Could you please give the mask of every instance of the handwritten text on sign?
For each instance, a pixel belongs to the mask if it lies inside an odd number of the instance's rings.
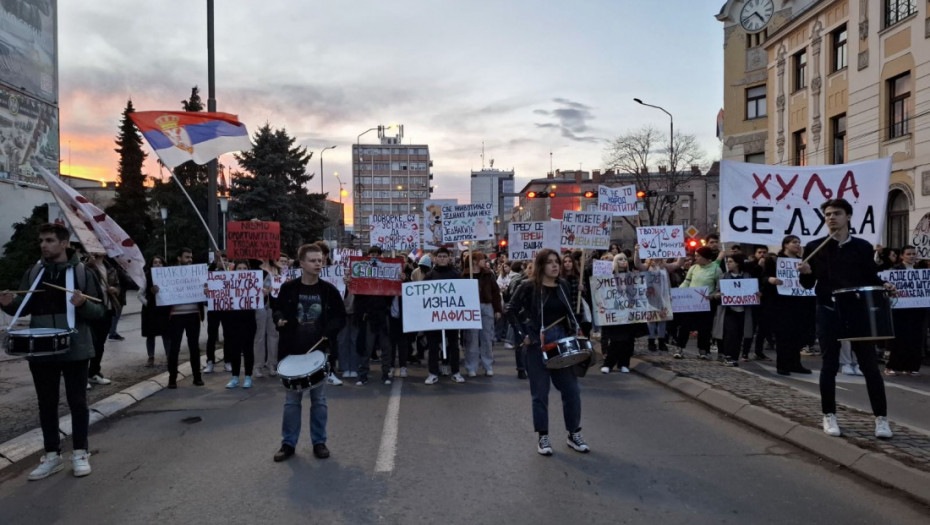
[[[477,240],[488,240],[494,238],[494,219],[492,215],[493,211],[491,203],[479,203],[475,204],[442,206],[442,239],[444,243]]]
[[[608,276],[612,275],[613,271],[613,262],[608,260],[592,260],[592,275],[597,276]]]
[[[853,208],[850,225],[852,233],[874,244],[880,243],[884,225],[892,158],[888,158],[837,165],[801,167],[797,166],[772,166],[725,161],[721,162],[720,186],[721,238],[728,242],[745,242],[768,245],[778,245],[783,237],[790,234],[799,236],[803,244],[826,234],[825,221],[819,205],[828,199],[843,198],[850,202]]]
[[[417,249],[420,244],[419,215],[411,214],[403,214],[399,215],[371,215],[370,246],[379,246],[384,250],[395,250],[407,252]]]
[[[602,277],[592,276],[590,280],[596,325],[602,326],[663,321],[673,318],[668,274],[665,270],[653,272],[630,272]]]
[[[776,278],[784,283],[776,287],[779,295],[806,297],[811,297],[815,296],[815,292],[813,288],[809,289],[805,289],[800,283],[799,277],[800,273],[797,269],[802,259],[795,258],[779,257],[776,261]]]
[[[403,269],[403,258],[350,257],[350,272],[351,280],[348,291],[357,295],[368,295],[399,296],[401,292],[401,276]]]
[[[434,249],[444,244],[442,236],[442,206],[451,206],[457,204],[457,200],[453,199],[438,199],[436,200],[426,200],[423,204],[423,244],[426,249]]]
[[[894,309],[911,308],[923,308],[930,307],[930,269],[915,269],[913,270],[891,270],[878,273],[881,279],[894,285],[897,289],[897,296],[892,300]]]
[[[326,267],[321,270],[320,279],[334,285],[339,291],[341,295],[345,295],[346,287],[345,281],[346,267],[340,264]]]
[[[671,289],[672,308],[674,313],[697,312],[703,312],[710,311],[710,302],[708,294],[708,290],[706,286],[686,288],[675,288]]]
[[[911,245],[913,245],[917,252],[918,259],[925,260],[930,259],[930,213],[927,213],[922,217],[914,231],[912,237]]]
[[[227,243],[228,259],[241,259],[277,260],[280,254],[280,224],[276,222],[250,221],[235,221],[227,223]]]
[[[207,301],[204,292],[204,285],[207,280],[207,264],[198,264],[190,265],[166,267],[151,267],[153,284],[159,287],[159,291],[156,295],[156,305],[161,306],[202,302]]]
[[[760,304],[758,292],[759,292],[758,280],[754,279],[721,279],[719,282],[722,296],[721,303],[724,306],[747,306]]]
[[[441,280],[406,283],[402,284],[403,332],[408,333],[426,330],[463,329],[481,328],[481,315],[477,280]]]
[[[207,292],[208,310],[213,311],[248,310],[260,309],[264,307],[262,290],[263,284],[261,270],[241,270],[233,271],[209,272],[207,283]]]
[[[604,213],[597,213],[564,211],[561,226],[561,248],[604,249],[608,249],[610,242],[612,215]]]
[[[533,260],[539,251],[547,247],[559,251],[559,226],[557,222],[547,221],[537,221],[535,222],[513,222],[508,225],[508,242],[509,258],[514,261]]]
[[[638,214],[637,205],[636,190],[635,185],[630,185],[616,188],[600,185],[598,187],[598,211],[608,213],[614,216],[630,216]]]
[[[637,242],[639,246],[639,256],[643,259],[663,259],[685,257],[684,235],[682,226],[653,226],[637,228]]]

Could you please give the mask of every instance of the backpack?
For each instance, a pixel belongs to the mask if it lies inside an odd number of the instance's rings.
[[[75,275],[75,284],[78,290],[82,290],[82,293],[86,291],[85,284],[86,286],[86,269],[83,263],[78,263],[75,267],[74,271]],[[42,261],[37,261],[30,269],[28,277],[28,286],[31,286],[37,277],[42,267]]]

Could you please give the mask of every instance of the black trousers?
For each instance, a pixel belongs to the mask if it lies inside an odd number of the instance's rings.
[[[222,323],[223,312],[219,311],[207,311],[207,331],[206,354],[208,362],[216,362],[215,357],[215,352],[219,329]],[[224,333],[224,338],[229,339],[225,324],[223,325]],[[224,356],[228,353],[224,351]],[[224,357],[224,362],[228,360]]]
[[[201,378],[199,345],[200,323],[200,317],[198,313],[190,313],[192,314],[173,315],[169,317],[168,329],[171,345],[168,360],[169,381],[175,381],[177,376],[179,356],[182,337],[186,332],[190,356],[190,362],[193,376],[196,380]]]
[[[629,338],[623,339],[610,339],[606,347],[605,357],[603,366],[609,369],[616,367],[629,367],[634,350],[635,344],[635,339]]]
[[[256,331],[255,317],[251,311],[247,311],[249,315],[221,315],[220,320],[224,334],[224,361],[231,363],[231,374],[234,378],[239,376],[241,367],[244,360],[244,376],[252,376],[255,359],[254,342]],[[238,314],[239,312],[223,312]]]
[[[442,337],[443,331],[428,331],[426,333],[428,344],[428,369],[430,374],[439,376],[439,364],[442,346]],[[446,330],[446,349],[452,375],[460,372],[460,363],[458,330]]]
[[[823,363],[820,375],[820,386],[822,409],[823,414],[836,413],[835,388],[835,377],[839,368],[839,356],[841,345],[837,338],[839,337],[840,320],[837,311],[833,308],[817,304],[817,332],[823,358]],[[870,342],[852,342],[851,347],[857,358],[860,369],[864,375],[871,406],[875,416],[887,416],[887,404],[882,376],[879,370],[874,344]]]
[[[89,364],[88,377],[92,377],[96,375],[101,375],[101,364],[106,342],[109,334],[113,316],[113,312],[108,310],[102,318],[94,320],[88,322],[91,332],[95,355],[90,359]]]
[[[676,339],[676,345],[682,348],[686,346],[690,335],[690,331],[697,331],[697,345],[700,353],[704,354],[710,352],[711,333],[714,316],[713,310],[708,312],[692,312],[685,314],[679,326],[679,330]]]
[[[77,450],[88,450],[89,412],[86,395],[86,388],[88,377],[88,360],[67,362],[30,362],[29,367],[34,381],[39,407],[39,417],[43,435],[45,452],[60,452],[60,440],[58,407],[59,401],[60,379],[64,377],[66,397],[72,418],[73,447]]]
[[[744,347],[746,341],[752,342],[752,338],[744,338],[745,328],[745,311],[738,312],[729,307],[725,307],[723,322],[723,328],[722,353],[730,360],[735,361],[739,359],[741,347]]]

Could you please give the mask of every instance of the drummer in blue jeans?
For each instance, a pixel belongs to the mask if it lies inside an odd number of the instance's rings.
[[[831,199],[820,205],[830,235],[810,242],[805,248],[804,255],[810,259],[799,266],[801,285],[808,289],[815,288],[817,300],[817,333],[823,355],[823,363],[820,375],[820,386],[824,432],[832,436],[840,436],[840,431],[836,417],[835,378],[839,365],[840,343],[838,339],[841,321],[833,300],[833,294],[836,290],[867,286],[883,286],[894,294],[894,286],[884,282],[877,275],[878,270],[873,258],[873,249],[869,242],[851,235],[849,225],[853,211],[849,202],[844,199]],[[887,404],[883,380],[878,367],[874,344],[866,341],[853,341],[851,346],[858,359],[860,368],[864,376],[871,405],[875,418],[875,435],[879,438],[892,438],[892,432],[887,420]]]
[[[289,355],[305,354],[325,337],[328,341],[335,341],[346,320],[345,307],[340,293],[336,287],[320,278],[324,258],[320,247],[314,244],[305,244],[298,249],[298,260],[301,270],[301,278],[283,283],[273,311],[273,317],[280,335],[278,353],[279,362]],[[287,390],[282,423],[282,445],[273,457],[276,462],[284,461],[294,454],[300,433],[303,391]],[[314,455],[321,459],[329,457],[330,453],[326,445],[327,408],[324,384],[309,391],[311,439]],[[330,347],[324,340],[316,349],[326,351]]]

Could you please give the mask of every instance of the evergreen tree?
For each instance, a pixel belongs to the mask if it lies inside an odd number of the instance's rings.
[[[4,246],[4,254],[0,261],[0,290],[7,289],[18,289],[24,272],[29,268],[41,257],[41,253],[38,241],[38,227],[48,222],[48,204],[43,204],[33,208],[31,215],[22,222],[13,224],[14,231],[11,238]]]
[[[282,248],[286,253],[295,254],[301,244],[320,239],[327,219],[323,213],[323,197],[318,194],[311,194],[305,186],[313,176],[306,173],[307,165],[312,156],[305,147],[295,146],[295,138],[290,137],[284,129],[275,130],[266,124],[253,134],[253,150],[236,155],[236,160],[246,173],[237,173],[232,177],[231,198],[231,210],[237,220],[248,220],[253,218],[280,222]]]
[[[117,147],[115,151],[120,155],[118,166],[118,183],[114,203],[105,210],[129,235],[144,252],[150,240],[153,224],[148,208],[147,191],[144,185],[145,176],[142,172],[143,163],[147,156],[143,149],[142,138],[129,116],[135,111],[131,99],[127,103],[116,140]]]

